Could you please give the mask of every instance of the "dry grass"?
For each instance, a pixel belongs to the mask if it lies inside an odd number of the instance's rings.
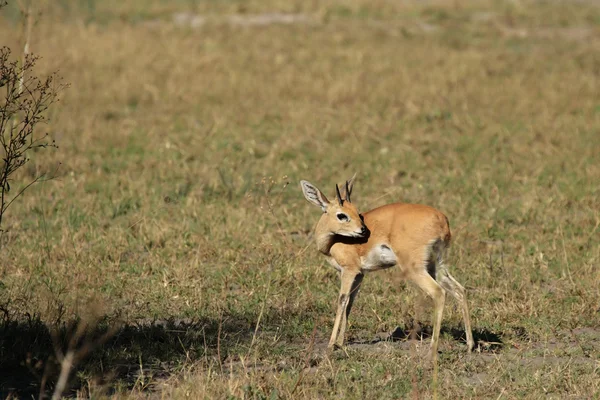
[[[417,290],[399,281],[391,270],[367,276],[351,318],[348,350],[326,357],[321,349],[332,323],[338,278],[315,251],[309,233],[319,214],[303,200],[297,182],[304,177],[326,189],[358,172],[355,200],[364,210],[395,200],[431,204],[448,214],[455,234],[450,258],[455,276],[467,286],[480,352],[466,358],[460,336],[461,314],[450,299],[444,316],[439,394],[445,398],[592,398],[599,395],[600,318],[600,268],[599,133],[600,9],[584,2],[429,2],[349,1],[132,2],[89,2],[65,8],[60,1],[47,8],[33,32],[31,50],[41,55],[39,74],[58,70],[72,86],[51,113],[49,128],[61,148],[37,154],[20,179],[23,184],[40,172],[60,166],[60,178],[34,187],[7,214],[0,258],[0,300],[6,317],[0,332],[0,391],[4,397],[13,387],[24,398],[53,351],[47,331],[91,312],[104,316],[99,330],[119,320],[127,326],[80,365],[72,385],[80,392],[117,397],[216,398],[365,398],[432,397],[431,373],[403,342],[367,343],[379,334],[411,326],[414,319],[428,323],[430,307]],[[309,18],[294,24],[234,24],[229,16],[265,13],[294,12]],[[14,49],[20,48],[16,15],[8,8],[0,12],[0,38]],[[183,12],[208,16],[201,28],[177,24],[171,15]]]

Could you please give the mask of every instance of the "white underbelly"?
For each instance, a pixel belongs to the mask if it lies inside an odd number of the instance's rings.
[[[361,257],[361,270],[365,272],[373,271],[390,268],[397,265],[398,260],[393,250],[387,244],[381,244],[373,247],[365,257]],[[328,263],[338,271],[341,272],[343,268],[332,256],[328,256],[327,259]]]
[[[384,244],[373,246],[367,255],[361,258],[361,269],[365,271],[372,271],[389,268],[395,266],[398,260],[394,252],[388,245]]]

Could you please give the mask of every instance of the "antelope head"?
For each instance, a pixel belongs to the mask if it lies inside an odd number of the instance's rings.
[[[343,236],[347,237],[362,238],[366,237],[369,233],[356,206],[351,201],[351,196],[355,175],[351,179],[347,180],[343,189],[344,194],[343,197],[338,185],[335,186],[336,194],[336,200],[330,202],[324,194],[315,186],[307,181],[303,180],[300,182],[304,196],[309,202],[321,208],[323,212],[319,226],[323,229],[325,229],[331,234]]]

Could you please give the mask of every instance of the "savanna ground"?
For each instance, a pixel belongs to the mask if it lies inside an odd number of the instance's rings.
[[[51,393],[59,370],[55,348],[65,348],[77,321],[93,321],[74,347],[91,350],[72,372],[68,395],[125,398],[433,398],[432,370],[421,356],[429,338],[431,305],[417,289],[400,281],[391,270],[368,275],[351,315],[347,347],[330,355],[323,351],[333,322],[338,286],[338,274],[316,253],[310,233],[321,212],[303,200],[298,181],[306,178],[332,196],[334,184],[358,172],[353,200],[364,210],[393,201],[426,203],[445,211],[452,223],[453,244],[449,259],[454,274],[468,289],[477,348],[472,356],[466,356],[461,316],[454,300],[448,299],[443,324],[437,393],[440,398],[598,398],[600,394],[600,8],[592,1],[450,1],[406,2],[354,0],[311,1],[221,1],[111,1],[45,2],[31,38],[31,50],[42,56],[36,72],[43,77],[56,69],[71,86],[49,111],[49,129],[60,147],[36,152],[12,186],[26,185],[36,174],[57,170],[55,179],[33,186],[6,214],[0,252],[0,396],[36,398],[42,386]],[[15,3],[0,10],[0,41],[18,55],[22,46],[21,21]],[[414,341],[405,334],[418,323],[423,327]],[[97,338],[116,325],[104,345]]]

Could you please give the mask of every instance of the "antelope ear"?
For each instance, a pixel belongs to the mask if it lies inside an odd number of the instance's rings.
[[[301,179],[300,183],[305,198],[311,203],[321,208],[323,212],[326,212],[329,202],[325,195],[316,187],[307,181]]]
[[[350,198],[353,188],[354,181],[356,177],[357,174],[355,173],[350,179],[346,181],[345,189],[344,187],[345,192],[344,196],[347,201],[351,202]]]

